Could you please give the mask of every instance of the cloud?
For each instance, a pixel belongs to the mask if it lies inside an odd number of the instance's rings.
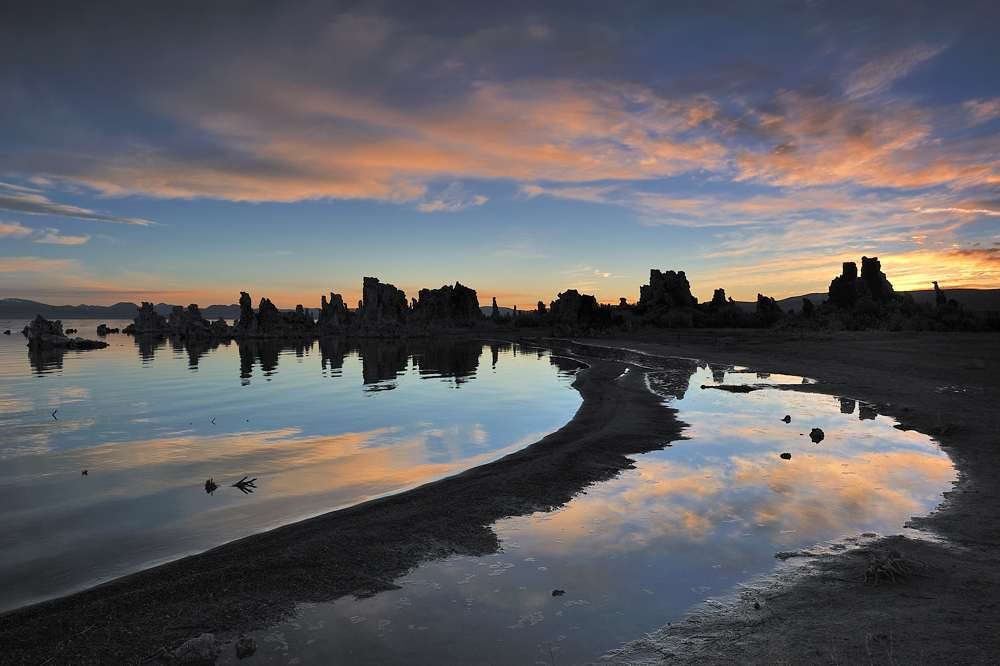
[[[44,229],[42,237],[33,241],[36,243],[70,245],[77,245],[85,243],[90,239],[89,235],[81,237],[69,236],[60,236],[57,229]]]
[[[135,218],[124,218],[100,214],[88,209],[53,203],[40,194],[7,194],[0,192],[0,209],[24,213],[42,215],[50,215],[82,219],[141,225],[152,225],[157,223]]]
[[[945,48],[941,46],[917,45],[882,57],[872,61],[853,71],[848,78],[845,92],[850,99],[854,99],[875,93],[881,92],[889,88],[893,82],[908,75],[912,69],[921,63],[937,55]]]
[[[42,259],[38,257],[0,257],[0,273],[11,273],[28,272],[45,273],[72,268],[76,267],[77,263],[75,259]]]
[[[6,223],[0,221],[0,238],[6,237],[21,238],[29,235],[34,232],[31,228],[21,226],[18,222]]]
[[[995,98],[990,100],[972,100],[962,103],[963,108],[967,110],[974,123],[979,124],[1000,117],[1000,98]]]

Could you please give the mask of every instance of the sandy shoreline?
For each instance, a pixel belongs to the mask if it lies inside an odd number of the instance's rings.
[[[960,468],[961,482],[935,514],[914,522],[960,545],[961,549],[896,539],[894,545],[902,554],[937,567],[934,574],[905,586],[870,587],[850,582],[867,565],[858,554],[813,562],[814,573],[781,590],[762,590],[748,602],[762,607],[682,623],[615,656],[617,663],[1000,663],[1000,592],[998,508],[1000,501],[1000,442],[993,413],[999,403],[1000,336],[987,334],[839,334],[801,338],[767,331],[698,331],[639,339],[586,342],[816,378],[821,382],[802,389],[853,397],[879,405],[879,411],[936,438]],[[236,541],[204,553],[122,578],[96,588],[0,616],[0,664],[123,663],[151,661],[186,638],[208,630],[225,639],[267,625],[289,614],[297,601],[328,601],[347,594],[366,595],[393,588],[392,580],[425,560],[456,553],[485,554],[497,550],[496,536],[487,528],[494,520],[563,504],[592,482],[608,478],[629,465],[627,455],[655,449],[680,436],[682,425],[646,390],[641,371],[623,374],[625,362],[592,359],[574,384],[584,401],[574,418],[559,431],[503,459],[425,486]]]

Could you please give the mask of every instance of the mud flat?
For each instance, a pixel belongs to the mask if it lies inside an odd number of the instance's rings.
[[[608,657],[609,664],[1000,664],[1000,437],[997,414],[1000,399],[1000,337],[995,334],[875,333],[800,334],[758,331],[672,331],[639,339],[587,341],[596,344],[625,347],[652,354],[693,357],[705,361],[746,366],[753,370],[800,375],[820,380],[797,389],[855,398],[877,405],[879,413],[894,417],[903,429],[913,429],[934,437],[959,469],[959,482],[934,513],[912,519],[910,525],[943,538],[938,542],[892,537],[818,558],[795,558],[767,580],[752,581],[731,593],[726,603],[702,606],[684,621],[641,638]],[[907,575],[873,584],[886,557]]]

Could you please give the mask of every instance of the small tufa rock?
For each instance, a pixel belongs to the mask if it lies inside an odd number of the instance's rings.
[[[786,460],[790,460],[791,458],[791,453],[789,452],[784,452],[780,454],[780,458]]]
[[[88,475],[88,471],[89,470],[85,469],[83,470],[82,471],[82,476],[86,476]]]
[[[551,596],[555,597],[560,596],[562,596],[566,594],[566,590],[555,589],[551,592]]]
[[[218,489],[218,486],[211,477],[205,482],[204,486],[206,493],[211,494],[215,493],[213,492]]]
[[[790,415],[786,415],[780,420],[787,424],[791,422],[791,417]]]
[[[825,435],[823,431],[819,428],[813,428],[810,433],[810,438],[813,443],[818,443],[824,439]]]
[[[258,647],[254,637],[244,636],[238,639],[235,644],[235,649],[237,658],[242,660],[243,659],[252,656],[256,651]]]
[[[216,644],[213,634],[203,633],[199,637],[190,639],[173,651],[173,656],[178,664],[199,665],[214,664],[220,652]]]

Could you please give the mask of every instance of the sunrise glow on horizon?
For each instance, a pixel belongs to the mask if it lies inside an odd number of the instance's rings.
[[[379,277],[415,297],[418,290],[460,282],[476,290],[481,303],[530,308],[572,287],[606,302],[636,301],[652,269],[685,271],[698,300],[709,300],[717,287],[738,300],[824,292],[845,262],[876,255],[895,289],[1000,288],[1000,5],[987,2],[526,3],[380,2],[51,2],[21,3],[0,24],[0,296],[63,304],[107,305],[122,301],[234,304],[243,290],[283,307],[318,307],[321,295],[336,292],[357,304],[364,276]]]

